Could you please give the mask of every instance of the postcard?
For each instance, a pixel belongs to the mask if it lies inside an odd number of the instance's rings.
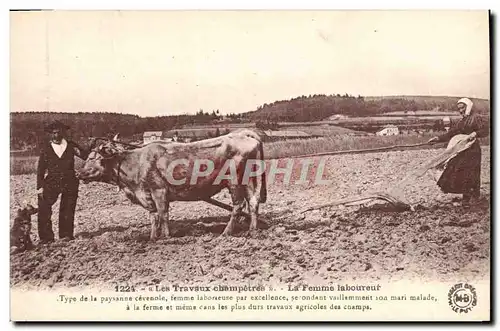
[[[334,321],[490,321],[491,234],[490,13],[484,10],[323,11],[279,10],[242,11],[232,10],[95,10],[10,11],[10,321]]]

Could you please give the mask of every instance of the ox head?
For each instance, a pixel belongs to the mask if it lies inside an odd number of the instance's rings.
[[[109,182],[112,171],[112,168],[116,160],[127,148],[123,145],[118,143],[118,133],[112,140],[105,138],[90,138],[89,154],[83,166],[77,174],[77,177],[85,183],[93,181]]]

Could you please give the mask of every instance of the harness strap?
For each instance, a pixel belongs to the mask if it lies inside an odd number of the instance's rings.
[[[120,176],[121,166],[123,159],[120,159],[118,162],[118,166],[116,170],[117,170],[116,179],[116,183],[118,187],[118,191],[120,191],[121,187],[120,186]]]

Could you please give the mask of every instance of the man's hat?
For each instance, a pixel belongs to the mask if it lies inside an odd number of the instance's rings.
[[[49,132],[55,129],[57,129],[68,130],[70,127],[61,122],[57,120],[54,120],[54,121],[45,126],[45,131]]]

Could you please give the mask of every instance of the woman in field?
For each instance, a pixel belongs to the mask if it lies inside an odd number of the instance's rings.
[[[437,184],[444,193],[448,193],[463,194],[462,205],[467,206],[471,203],[471,198],[478,199],[480,194],[481,156],[481,148],[477,139],[470,148],[460,153],[454,158],[449,161]],[[473,106],[473,102],[467,98],[462,98],[457,103],[458,109],[463,118],[452,126],[448,132],[444,134],[430,139],[427,143],[431,144],[437,142],[449,142],[452,137],[458,134],[464,134],[468,135],[475,131],[478,137],[484,137],[488,135],[488,127],[480,117],[474,113]]]

